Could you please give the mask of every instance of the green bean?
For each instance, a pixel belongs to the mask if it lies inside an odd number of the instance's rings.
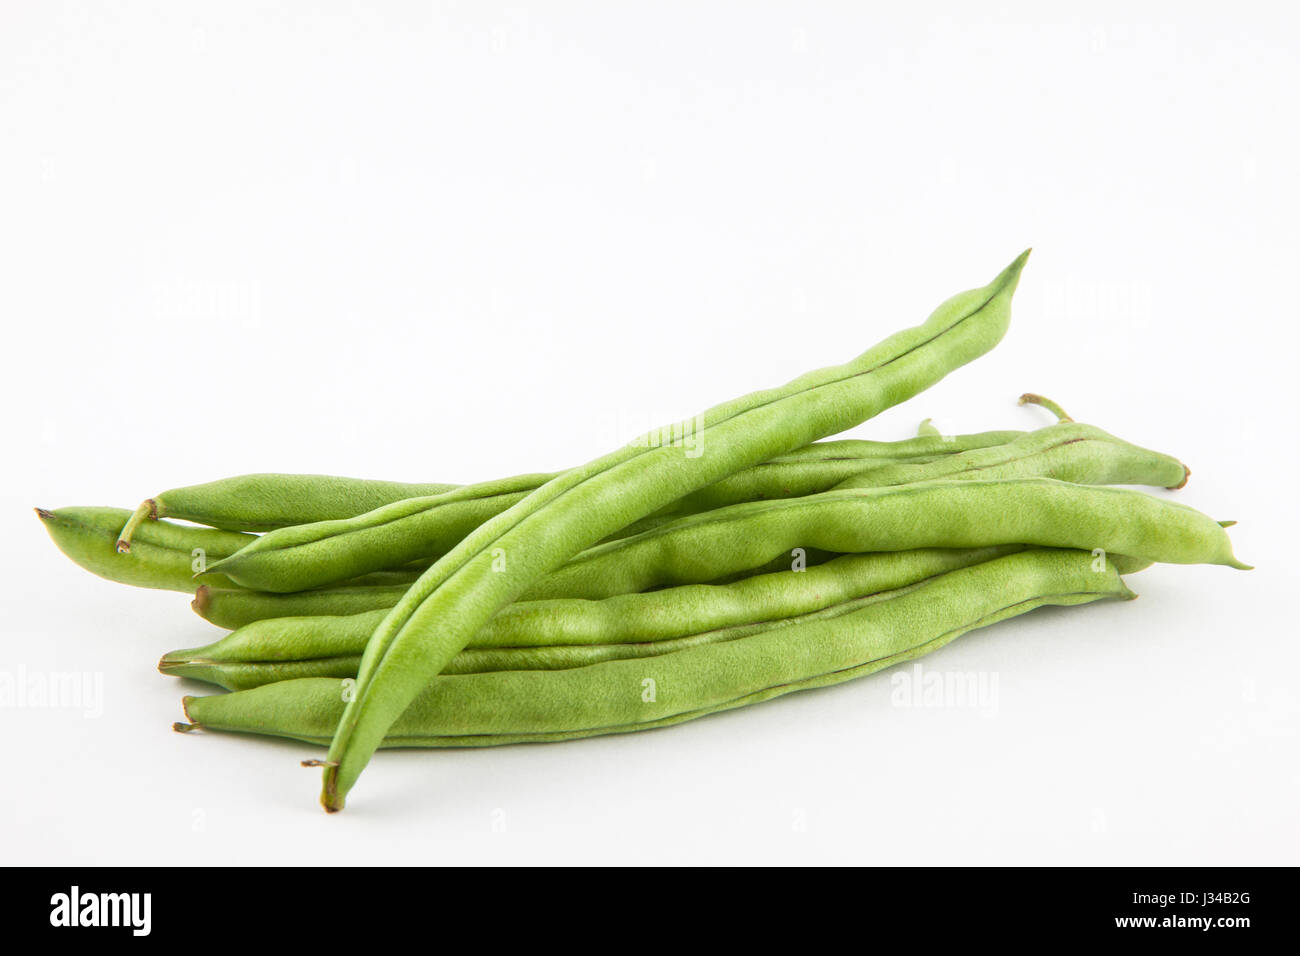
[[[1019,405],[1034,404],[1046,408],[1056,415],[1059,423],[1069,423],[1074,421],[1059,404],[1041,395],[1034,393],[1023,393],[1018,400]],[[1183,471],[1181,477],[1176,484],[1165,486],[1170,490],[1178,490],[1185,487],[1190,477],[1191,471],[1186,465],[1182,465]],[[1139,479],[1131,482],[1112,482],[1115,483],[1125,483],[1146,484],[1151,482]],[[1178,479],[1176,472],[1171,472],[1171,477]],[[1048,477],[1062,477],[1058,475],[1052,475]],[[1099,483],[1112,483],[1110,482],[1095,482]]]
[[[988,286],[949,298],[921,325],[894,335],[849,364],[806,374],[779,389],[754,393],[704,412],[689,426],[683,424],[649,435],[549,482],[522,502],[479,527],[425,572],[379,627],[366,647],[356,684],[356,695],[341,716],[324,773],[322,803],[329,812],[343,808],[345,797],[388,730],[425,686],[499,609],[522,595],[535,581],[594,543],[681,497],[749,467],[855,425],[912,396],[995,346],[1009,323],[1010,302],[1027,254],[1022,254]],[[687,433],[689,442],[673,438]]]
[[[654,514],[681,516],[741,502],[777,498],[795,497],[827,490],[851,476],[902,462],[917,464],[943,459],[955,454],[1008,443],[1029,434],[1025,431],[1001,430],[938,438],[920,437],[891,442],[848,440],[818,442],[739,472],[683,497]]]
[[[122,526],[115,546],[120,553],[129,552],[134,533],[142,522],[170,517],[234,531],[265,531],[295,524],[350,517],[401,499],[445,493],[457,486],[445,484],[413,484],[318,475],[260,473],[238,476],[196,485],[175,488],[143,501]]]
[[[1062,421],[1002,445],[956,454],[924,464],[902,462],[886,464],[843,480],[835,488],[862,488],[881,487],[941,479],[991,479],[1042,477],[1083,484],[1129,484],[1171,488],[1184,486],[1188,470],[1178,459],[1125,442],[1091,425]]]
[[[583,665],[617,657],[665,653],[698,636],[728,634],[742,628],[761,627],[907,586],[935,575],[1014,552],[1019,544],[991,548],[959,550],[935,549],[843,556],[798,573],[788,569],[761,574],[724,585],[692,585],[652,592],[620,595],[601,600],[561,599],[511,603],[490,619],[443,673],[463,673],[500,669],[551,669]],[[366,642],[387,612],[380,610],[352,615],[272,618],[248,624],[207,646],[170,652],[159,665],[165,673],[205,680],[235,690],[279,680],[310,676],[354,676]]]
[[[940,479],[988,479],[1029,477],[1045,477],[1085,484],[1137,484],[1168,487],[1183,487],[1189,470],[1175,458],[1125,442],[1095,427],[1076,423],[1064,416],[1058,424],[1025,433],[997,445],[980,446],[941,457],[886,461],[858,470],[832,487],[836,489],[882,487]],[[622,539],[666,525],[680,516],[650,516],[624,530],[613,540]],[[801,489],[797,496],[806,496],[825,489]],[[715,502],[714,509],[729,503]]]
[[[962,452],[1004,444],[1027,435],[1022,431],[991,431],[942,439],[923,437],[888,443],[848,440],[815,443],[786,456],[781,456],[707,486],[618,531],[607,540],[625,537],[660,526],[685,515],[698,513],[741,502],[797,497],[829,490],[851,477],[868,483],[872,475],[903,464],[919,466],[944,460]],[[895,448],[895,454],[886,455],[873,448],[861,446],[886,446]]]
[[[771,555],[802,545],[842,553],[935,547],[980,547],[1012,543],[1093,549],[1167,563],[1211,563],[1246,568],[1233,557],[1229,539],[1220,524],[1191,508],[1130,489],[1085,486],[1044,478],[990,480],[952,480],[864,489],[841,489],[801,498],[740,504],[681,519],[664,527],[590,548],[526,590],[524,600],[556,596],[593,598],[689,583],[752,566]]]
[[[129,513],[123,509],[100,507],[67,507],[54,510],[36,509],[52,539],[62,552],[80,566],[103,578],[140,587],[193,592],[195,573],[204,570],[210,563],[233,554],[252,540],[253,536],[241,533],[176,525],[164,521],[154,522],[140,529],[136,548],[128,555],[117,554],[115,547],[118,531]],[[237,588],[233,582],[221,575],[214,575],[214,583],[226,588]]]
[[[386,610],[394,606],[406,592],[413,580],[405,575],[390,584],[337,585],[318,589],[287,594],[253,591],[238,587],[217,587],[205,584],[198,587],[191,606],[197,614],[215,625],[226,628],[238,628],[259,620],[288,617],[335,615],[350,615],[378,609]]]
[[[140,528],[136,539],[139,546],[126,554],[116,552],[115,544],[122,520],[130,513],[124,509],[94,506],[74,506],[53,510],[35,509],[55,543],[66,556],[85,569],[105,579],[138,587],[195,592],[195,574],[203,574],[211,583],[204,587],[228,596],[232,618],[246,618],[261,603],[245,589],[220,574],[205,573],[210,563],[235,553],[256,537],[250,534],[175,524],[161,519]],[[416,571],[394,570],[371,573],[343,583],[335,589],[357,589],[367,594],[371,588],[386,588],[388,603],[367,602],[365,607],[389,607],[419,575]],[[322,607],[342,614],[346,603],[331,598],[320,603]],[[303,606],[310,605],[314,597],[303,597]]]
[[[1112,566],[1101,567],[1085,552],[1032,549],[940,575],[887,600],[867,604],[848,613],[773,628],[729,641],[704,644],[653,658],[613,661],[558,671],[508,671],[435,677],[425,684],[382,741],[385,747],[474,746],[564,739],[661,727],[800,690],[842,682],[933,651],[964,633],[1047,604],[1068,605],[1133,596]],[[338,679],[290,680],[236,693],[183,699],[188,721],[177,729],[201,728],[275,735],[324,745],[344,713],[344,693]]]

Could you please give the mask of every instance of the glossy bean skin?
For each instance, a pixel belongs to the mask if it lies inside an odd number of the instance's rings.
[[[1193,509],[1130,489],[1078,485],[1046,478],[949,480],[864,489],[841,489],[796,499],[741,504],[686,518],[646,533],[592,547],[528,589],[525,600],[556,596],[593,598],[689,583],[730,570],[750,567],[770,555],[802,546],[842,553],[937,547],[982,547],[1014,543],[1092,550],[1169,563],[1206,563],[1245,567],[1233,557],[1229,539],[1220,524]]]
[[[301,525],[268,533],[214,569],[254,591],[291,592],[321,587],[367,572],[412,562],[427,565],[454,546],[478,525],[520,501],[557,474],[527,475],[468,486],[443,494],[396,502],[350,519]],[[995,431],[957,437],[946,442],[912,439],[896,442],[849,440],[815,443],[744,470],[667,505],[641,523],[622,528],[608,537],[615,538],[656,526],[674,517],[742,501],[790,497],[827,490],[845,479],[900,462],[925,462],[1021,436],[1023,432]]]
[[[140,587],[191,592],[195,586],[194,576],[197,570],[236,552],[252,540],[252,535],[213,529],[189,527],[162,521],[150,523],[139,531],[136,546],[130,554],[120,554],[115,550],[118,533],[129,513],[123,509],[100,507],[68,507],[50,511],[37,508],[37,513],[58,548],[81,567],[105,579]],[[223,576],[215,575],[215,582],[226,588],[239,587]]]
[[[367,645],[356,682],[356,693],[340,718],[324,771],[321,801],[327,812],[343,809],[346,795],[396,719],[495,613],[583,549],[680,498],[728,476],[855,425],[916,394],[997,345],[1010,322],[1010,302],[1027,254],[1023,254],[987,286],[949,298],[921,325],[894,335],[846,365],[809,373],[780,388],[751,394],[702,413],[692,422],[690,443],[663,444],[652,434],[550,481],[517,505],[479,527],[427,570],[378,628]]]
[[[147,521],[170,517],[232,531],[258,532],[304,523],[351,517],[398,500],[442,493],[458,486],[446,484],[416,484],[320,475],[260,473],[232,477],[195,485],[174,488],[146,500],[124,521],[117,539],[117,551],[128,553],[137,528]]]
[[[645,593],[619,595],[598,601],[567,599],[519,602],[506,606],[481,629],[443,673],[465,673],[503,669],[553,669],[585,665],[609,659],[663,653],[743,628],[763,627],[902,588],[944,573],[1021,550],[1019,544],[964,550],[936,549],[843,556],[803,571],[779,570],[720,585],[691,585]],[[354,677],[367,640],[387,612],[381,610],[352,615],[266,619],[246,625],[210,645],[168,653],[159,665],[165,673],[205,680],[230,689],[243,689],[279,680],[310,676]]]
[[[1133,596],[1112,566],[1099,568],[1091,555],[1083,552],[1031,549],[940,575],[890,598],[841,614],[772,628],[732,640],[700,645],[653,658],[613,661],[560,671],[509,671],[433,677],[394,724],[382,744],[387,747],[472,746],[559,740],[660,727],[800,690],[842,682],[930,652],[962,634],[1046,604],[1066,605]],[[184,699],[190,726],[288,737],[325,745],[344,710],[342,687],[338,680],[320,679],[282,682],[231,694]]]

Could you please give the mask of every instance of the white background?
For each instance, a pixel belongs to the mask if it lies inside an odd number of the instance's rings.
[[[103,674],[103,712],[0,708],[7,776],[0,790],[0,859],[17,863],[471,862],[1297,863],[1298,833],[1295,438],[1298,17],[1277,4],[1094,4],[1053,15],[1040,4],[948,4],[666,3],[316,3],[291,11],[253,3],[5,3],[0,24],[0,283],[5,431],[0,669]],[[1140,601],[1035,614],[959,640],[923,666],[997,677],[997,709],[895,707],[888,674],[651,734],[498,751],[380,754],[340,815],[322,814],[305,745],[170,731],[186,687],[153,671],[160,653],[217,637],[177,593],[137,591],[88,576],[53,549],[30,507],[134,502],[169,487],[253,470],[462,482],[580,463],[656,423],[851,357],[959,290],[983,284],[1025,247],[1034,245],[1004,344],[920,397],[855,430],[857,437],[906,438],[929,415],[947,432],[1038,426],[1050,419],[1013,401],[1025,389],[1053,395],[1078,418],[1184,458],[1195,474],[1178,499],[1227,520],[1249,574],[1218,567],[1159,567],[1131,579]]]

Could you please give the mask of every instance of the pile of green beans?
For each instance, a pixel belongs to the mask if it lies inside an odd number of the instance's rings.
[[[1136,487],[1181,489],[1190,473],[1181,461],[1072,419],[1052,400],[1026,393],[1020,402],[1048,408],[1058,420],[1042,428],[945,435],[929,419],[906,441],[827,439],[913,396],[996,345],[1005,332],[1026,252],[986,286],[951,297],[922,324],[890,337],[852,361],[719,406],[576,468],[470,484],[394,482],[315,475],[252,474],[171,489],[147,499],[134,510],[77,507],[37,511],[57,546],[85,570],[122,584],[194,593],[193,610],[229,633],[206,645],[165,653],[158,670],[228,692],[183,698],[187,720],[175,727],[279,736],[327,747],[321,803],[338,811],[373,752],[380,747],[470,747],[554,741],[659,728],[797,691],[839,683],[935,651],[962,634],[1046,605],[1069,606],[1134,597],[1123,578],[1155,562],[1240,567],[1222,522]]]

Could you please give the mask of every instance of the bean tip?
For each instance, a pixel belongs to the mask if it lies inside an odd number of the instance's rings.
[[[211,663],[193,657],[184,651],[174,651],[165,655],[159,660],[157,668],[160,673],[170,676],[174,675],[184,677],[192,675],[182,672],[187,665]]]
[[[1190,468],[1184,464],[1183,466],[1184,472],[1181,482],[1172,486],[1167,486],[1167,490],[1179,490],[1186,486],[1191,474]]]
[[[210,590],[209,586],[205,584],[200,584],[196,590],[195,597],[191,602],[191,606],[194,611],[202,617],[206,617],[206,612],[210,603]]]
[[[188,733],[200,728],[200,724],[194,723],[178,722],[173,722],[172,727],[173,731],[180,733]]]
[[[43,521],[49,521],[55,518],[54,512],[50,510],[37,507],[34,509],[38,517]]]
[[[337,784],[339,762],[326,759],[322,764],[325,769],[320,802],[327,813],[336,813],[345,808],[345,795],[339,792]]]

